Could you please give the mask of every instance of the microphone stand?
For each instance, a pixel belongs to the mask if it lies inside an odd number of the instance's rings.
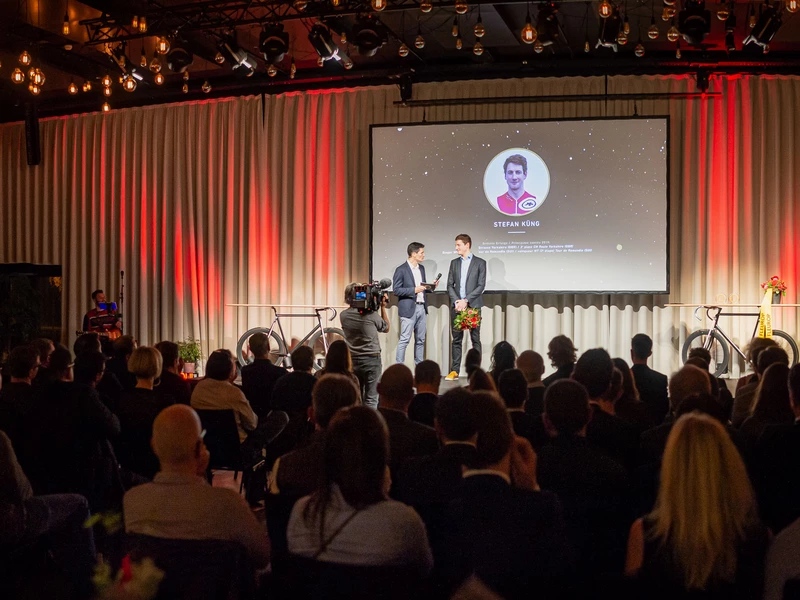
[[[120,314],[122,318],[124,315],[124,269],[121,272],[121,280],[119,297],[120,303]],[[124,333],[124,322],[121,317],[120,321],[120,331]]]

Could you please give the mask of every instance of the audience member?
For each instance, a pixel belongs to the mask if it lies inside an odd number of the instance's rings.
[[[122,385],[114,373],[106,369],[107,358],[103,350],[100,338],[97,332],[89,332],[78,336],[73,346],[73,352],[76,359],[75,377],[78,382],[84,374],[78,372],[83,369],[79,365],[85,366],[91,370],[97,366],[97,356],[87,362],[81,358],[84,353],[100,353],[104,356],[103,373],[102,377],[94,386],[103,402],[110,410],[115,411],[123,389]],[[90,377],[87,371],[84,376]]]
[[[679,418],[671,432],[663,459],[658,497],[653,512],[633,524],[629,537],[625,574],[636,578],[641,592],[651,598],[759,598],[763,589],[764,559],[768,542],[769,531],[759,522],[755,498],[743,461],[720,423],[707,415],[691,413]]]
[[[350,378],[359,386],[358,379],[355,374],[353,369],[352,358],[349,348],[344,340],[335,340],[329,345],[328,350],[325,356],[325,366],[316,373],[317,379],[327,374],[339,374],[344,375]]]
[[[585,437],[591,414],[588,394],[585,387],[576,381],[564,379],[556,382],[548,387],[545,396],[545,417],[557,435],[550,444],[538,452],[538,478],[541,486],[556,493],[564,508],[564,515],[571,541],[577,552],[579,560],[576,576],[590,584],[598,576],[609,578],[621,574],[624,562],[627,534],[632,520],[631,493],[627,473],[621,465],[592,447]]]
[[[205,376],[194,388],[191,398],[191,407],[197,410],[223,410],[230,409],[234,411],[239,434],[240,442],[245,440],[249,431],[254,430],[258,423],[258,419],[242,391],[231,382],[236,377],[236,367],[232,354],[226,349],[214,351],[209,357],[206,363]]]
[[[387,498],[389,480],[387,463],[389,446],[386,426],[378,412],[368,407],[351,407],[340,410],[333,418],[326,433],[324,445],[323,478],[314,493],[299,500],[292,511],[287,533],[289,553],[326,562],[365,566],[390,565],[413,568],[423,575],[432,569],[432,557],[423,523],[412,508]],[[405,368],[410,379],[410,371],[403,365],[393,365],[386,373],[397,367]],[[385,373],[379,385],[388,386]]]
[[[91,577],[95,562],[95,550],[92,529],[84,527],[84,523],[89,516],[89,507],[86,499],[78,494],[35,495],[30,483],[18,461],[9,437],[0,430],[0,553],[6,559],[11,555],[37,545],[46,549],[73,583],[73,593],[79,598],[89,597],[91,592]],[[38,353],[32,351],[33,358],[38,362]],[[4,579],[9,578],[10,573],[4,573]]]
[[[458,496],[449,507],[443,552],[436,556],[442,584],[448,594],[473,573],[496,593],[505,599],[529,598],[534,589],[538,598],[550,598],[563,582],[563,576],[571,572],[571,553],[558,499],[552,492],[540,490],[537,479],[536,456],[527,440],[515,437],[506,411],[500,400],[493,394],[479,393],[474,398],[474,413],[477,426],[476,454],[470,469],[466,470]]]
[[[492,379],[490,375],[478,367],[473,372],[469,379],[468,389],[473,392],[482,391],[487,391],[495,393],[497,392],[496,384]]]
[[[746,364],[753,372],[745,374],[738,379],[735,389],[737,395],[741,388],[746,385],[753,383],[757,383],[758,377],[756,371],[758,355],[765,349],[769,347],[775,347],[778,345],[773,338],[763,338],[757,337],[752,339],[745,349]]]
[[[193,409],[184,405],[174,405],[165,409],[157,416],[153,425],[152,446],[161,466],[153,481],[133,488],[126,493],[124,499],[124,518],[126,533],[171,539],[212,539],[238,542],[244,546],[256,567],[265,567],[269,560],[269,546],[266,532],[238,493],[227,488],[210,486],[205,478],[210,456],[202,440],[200,420]]]
[[[38,385],[51,382],[54,378],[50,369],[50,357],[55,350],[56,346],[52,340],[45,338],[37,338],[32,340],[29,344],[39,356],[40,367],[34,380],[34,384]]]
[[[493,380],[496,384],[499,383],[499,377],[505,370],[514,369],[517,357],[516,349],[507,341],[502,341],[495,345],[492,351],[490,373]]]
[[[262,417],[268,413],[272,405],[272,394],[276,382],[289,372],[284,368],[274,365],[270,359],[270,345],[268,336],[263,333],[256,333],[249,338],[248,343],[249,349],[254,358],[253,362],[241,368],[242,389],[251,406],[258,416]]]
[[[545,386],[541,379],[544,373],[544,362],[541,355],[531,350],[525,350],[518,357],[516,363],[516,368],[522,371],[527,382],[527,398],[525,404],[525,412],[539,417],[544,411],[544,394]]]
[[[312,391],[317,381],[313,374],[314,352],[310,346],[301,345],[292,350],[291,357],[293,371],[277,380],[272,391],[270,407],[273,410],[282,410],[291,416],[296,413],[301,413],[305,414],[311,405]]]
[[[744,386],[738,390],[734,399],[731,421],[735,427],[741,427],[743,423],[752,413],[752,409],[759,383],[768,367],[775,363],[789,367],[789,359],[787,354],[782,348],[775,346],[770,346],[757,351],[754,350],[753,354],[756,358],[756,369],[757,379],[751,383]]]
[[[499,395],[505,404],[515,435],[526,438],[537,451],[549,441],[549,437],[546,433],[541,415],[535,416],[526,412],[524,407],[528,391],[526,378],[519,369],[508,369],[501,374],[498,383],[498,389]]]
[[[23,464],[30,465],[37,454],[30,431],[36,419],[34,397],[36,393],[32,385],[41,364],[39,354],[31,345],[17,346],[10,352],[4,369],[10,376],[10,382],[0,389],[0,429],[6,433],[15,447],[17,455]]]
[[[416,393],[408,409],[409,418],[413,421],[434,427],[435,409],[439,396],[439,390],[441,382],[441,371],[437,362],[430,360],[424,360],[415,365],[414,382],[416,389]]]
[[[654,425],[648,407],[640,399],[638,390],[630,368],[625,360],[621,358],[614,358],[613,362],[622,379],[618,382],[615,377],[611,383],[615,390],[615,395],[619,394],[614,404],[616,414],[636,427],[640,433]],[[617,390],[618,385],[622,388]]]
[[[631,343],[631,360],[633,364],[631,371],[641,400],[647,406],[652,422],[656,425],[661,424],[669,411],[668,389],[667,391],[668,380],[667,376],[648,367],[647,362],[652,353],[653,340],[648,336],[640,333],[633,337]]]
[[[468,382],[475,370],[480,369],[482,364],[482,356],[480,351],[476,348],[472,348],[466,353],[465,360],[465,369],[467,380]]]
[[[727,420],[730,420],[733,404],[733,396],[729,390],[727,384],[723,379],[713,376],[716,371],[716,364],[713,370],[710,366],[712,362],[711,352],[707,349],[703,347],[691,348],[687,356],[690,360],[695,357],[703,359],[707,364],[705,369],[710,371],[712,382],[712,391],[715,384],[718,388],[718,397],[720,402],[728,415]]]
[[[425,425],[411,421],[408,416],[408,408],[414,396],[413,385],[413,376],[409,368],[402,364],[396,364],[389,367],[383,374],[378,384],[378,390],[380,402],[378,409],[385,420],[389,434],[390,454],[389,463],[393,472],[400,466],[405,459],[414,456],[422,456],[434,454],[438,449],[437,437],[434,429]]]
[[[588,425],[586,437],[596,447],[620,464],[629,469],[634,467],[638,445],[638,430],[632,425],[615,415],[614,398],[605,397],[611,385],[614,367],[610,357],[604,349],[598,348],[585,351],[576,363],[571,377],[586,387],[592,409],[592,417]]]
[[[105,366],[107,359],[100,351],[94,350],[85,350],[80,354],[76,355],[73,368],[74,382],[89,386],[96,390],[106,371]]]
[[[113,373],[122,386],[126,390],[133,389],[136,385],[136,377],[127,369],[127,363],[137,346],[136,340],[130,335],[123,335],[113,341],[113,353],[112,358],[107,361],[106,368],[109,372]]]
[[[794,416],[794,423],[786,425],[774,425],[765,428],[757,442],[753,459],[754,485],[758,494],[759,506],[764,522],[776,533],[800,517],[800,471],[796,468],[800,457],[800,365],[795,365],[790,369],[788,381],[790,403]]]
[[[132,471],[151,480],[160,468],[152,448],[153,424],[160,411],[174,403],[173,397],[162,397],[153,391],[155,378],[162,372],[162,357],[157,349],[147,346],[140,346],[133,351],[127,363],[128,370],[136,377],[137,384],[135,388],[125,391],[120,399],[118,410],[121,432],[116,448],[120,463]]]
[[[794,416],[789,398],[788,380],[790,371],[789,366],[775,362],[767,368],[761,376],[755,395],[754,404],[750,415],[743,423],[740,429],[747,442],[749,448],[753,448],[766,427],[773,425],[792,425],[794,421]]]
[[[786,584],[790,582],[796,586],[800,578],[800,561],[796,560],[800,552],[800,518],[779,533],[772,542],[767,555],[765,569],[765,581],[764,600],[781,600],[792,597],[785,594]]]
[[[558,335],[551,339],[548,345],[548,351],[547,355],[551,362],[551,366],[555,367],[556,371],[544,379],[543,382],[545,387],[560,379],[569,378],[575,365],[577,357],[577,348],[575,348],[571,339],[564,335]]]
[[[162,356],[162,369],[159,375],[159,382],[155,389],[156,394],[164,399],[171,399],[171,403],[189,405],[192,391],[190,382],[181,376],[182,362],[180,357],[178,344],[170,341],[161,341],[154,346]]]

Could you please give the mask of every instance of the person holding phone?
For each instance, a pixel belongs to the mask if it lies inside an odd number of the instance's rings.
[[[396,268],[393,277],[393,293],[398,299],[397,305],[401,323],[400,337],[396,352],[396,363],[403,363],[405,359],[405,353],[413,332],[415,337],[414,356],[415,365],[423,361],[426,332],[427,303],[426,294],[434,290],[439,280],[430,285],[423,285],[426,280],[425,267],[421,264],[425,257],[425,248],[423,244],[418,242],[411,242],[407,248],[408,259]]]

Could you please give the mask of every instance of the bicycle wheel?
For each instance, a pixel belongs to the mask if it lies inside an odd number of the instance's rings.
[[[798,361],[798,347],[794,339],[784,331],[777,330],[773,330],[772,335],[773,335],[773,339],[778,345],[780,347],[786,351],[788,356],[789,356],[790,366],[794,366]]]
[[[249,351],[248,342],[251,336],[257,333],[269,334],[269,328],[256,327],[244,332],[237,342],[236,357],[240,365],[243,366],[253,362],[253,356]],[[284,361],[286,354],[286,348],[284,342],[274,330],[270,335],[270,349],[269,358],[272,363],[280,366]]]
[[[690,350],[694,348],[707,348],[711,355],[711,362],[708,370],[716,377],[718,377],[725,372],[728,366],[730,355],[730,351],[727,342],[718,332],[707,329],[701,329],[691,333],[686,339],[682,349],[682,362],[685,363],[688,358]]]
[[[314,350],[314,372],[324,368],[325,364],[326,347],[323,342],[322,331],[318,331],[305,343]],[[328,348],[333,341],[344,340],[344,334],[342,329],[329,327],[323,329]]]

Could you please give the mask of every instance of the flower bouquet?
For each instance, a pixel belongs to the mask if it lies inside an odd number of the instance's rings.
[[[454,328],[462,330],[471,330],[476,328],[480,325],[481,319],[480,309],[476,308],[468,308],[458,313],[454,320]]]
[[[777,276],[773,276],[771,279],[761,284],[761,288],[765,290],[772,290],[773,293],[778,295],[785,296],[787,288],[787,286],[784,281]]]

